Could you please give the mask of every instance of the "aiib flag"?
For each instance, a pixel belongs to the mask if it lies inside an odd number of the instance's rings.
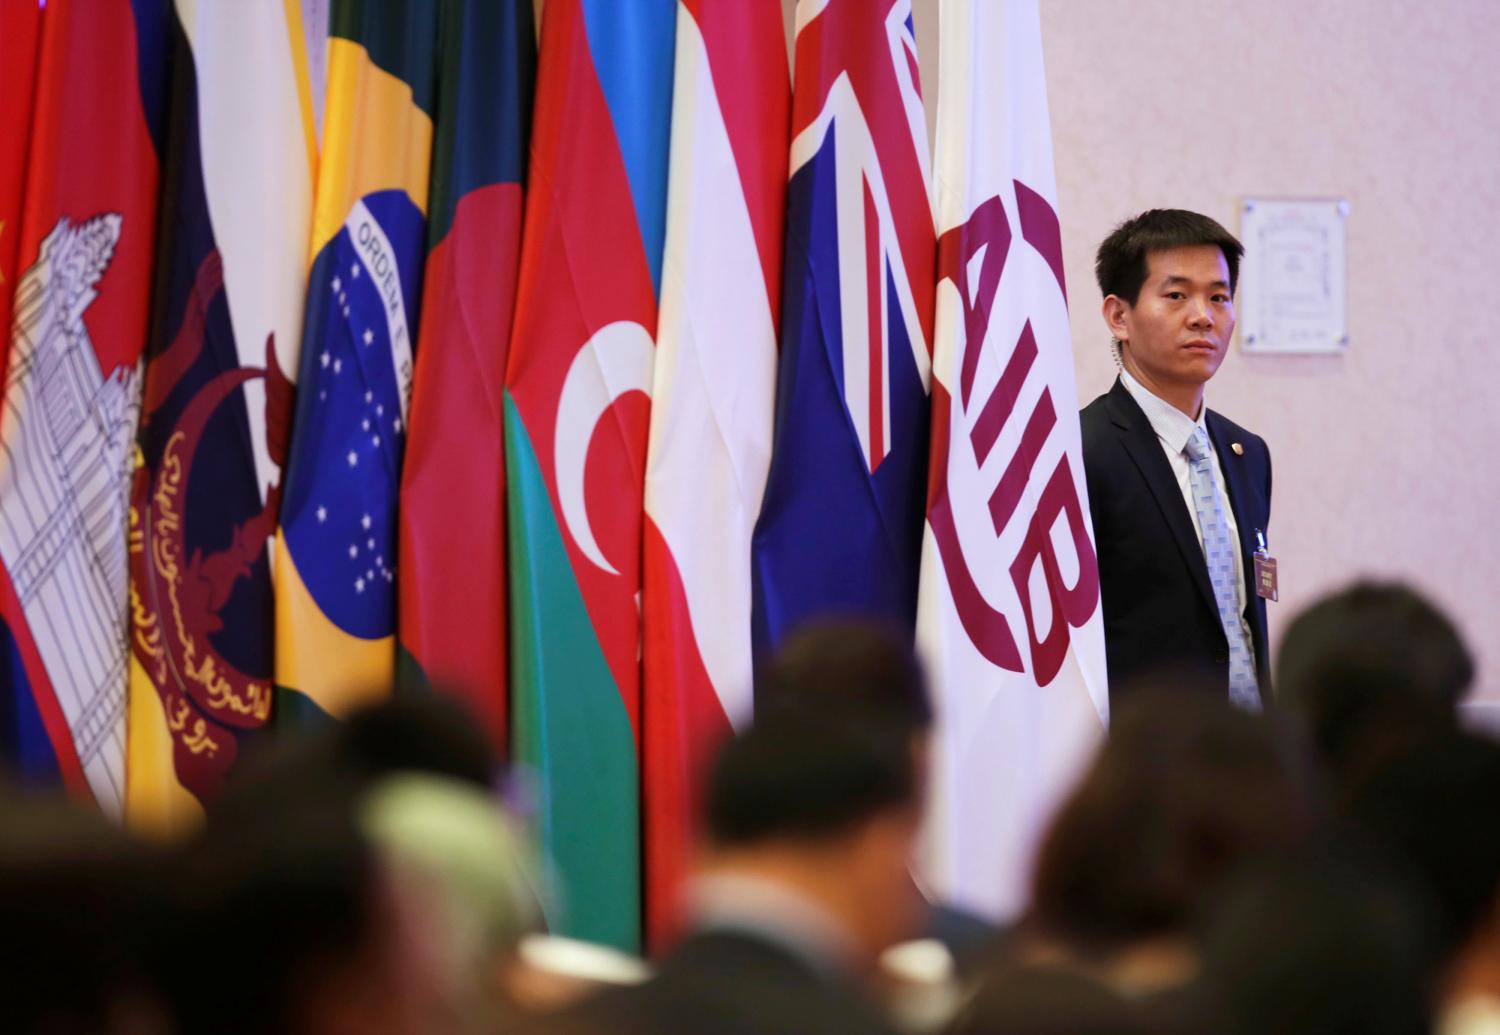
[[[414,366],[413,352],[419,313],[436,87],[437,5],[424,0],[335,0],[331,13],[323,146],[314,201],[310,270],[294,414],[274,558],[275,642],[278,722],[318,715],[339,716],[388,692],[395,675],[397,498]]]
[[[568,894],[561,916],[549,917],[553,931],[634,950],[640,941],[639,775],[641,530],[643,481],[665,213],[676,6],[671,0],[549,0],[544,9],[524,241],[506,393],[506,447],[510,536],[513,760],[537,778],[541,838]]]
[[[178,830],[213,800],[245,739],[270,719],[273,693],[272,610],[269,545],[275,525],[291,402],[285,371],[295,369],[301,334],[317,151],[299,5],[195,3],[179,0],[172,26],[174,54],[167,168],[153,310],[131,514],[131,671],[129,697],[127,817],[136,827]]]
[[[790,85],[781,12],[775,4],[726,4],[705,0],[682,0],[678,7],[667,228],[645,488],[644,573],[643,808],[648,936],[655,946],[667,937],[692,845],[692,819],[706,762],[722,736],[751,714],[750,547],[770,459],[777,352],[776,336],[790,111]]]
[[[520,245],[523,188],[536,60],[531,0],[459,0],[449,5],[441,32],[442,70],[434,151],[428,257],[399,514],[399,658],[412,682],[462,692],[498,748],[507,742],[503,391]]]
[[[1036,0],[945,0],[941,9],[941,56],[937,154],[940,274],[933,376],[932,468],[923,551],[917,642],[929,669],[937,714],[927,844],[927,875],[939,893],[992,916],[1016,909],[1040,828],[1105,729],[1108,710],[1097,568],[1085,488]]]
[[[0,415],[0,606],[3,689],[0,740],[10,741],[21,770],[40,779],[57,779],[118,814],[125,790],[125,720],[128,497],[140,394],[140,360],[147,329],[163,117],[166,5],[148,0],[53,0],[44,11],[25,193],[18,233],[10,344]]]
[[[803,620],[827,612],[878,614],[905,628],[914,620],[927,455],[935,232],[929,195],[929,161],[910,0],[803,0],[797,7],[791,158],[787,203],[783,314],[772,460],[762,510],[753,536],[754,636],[758,655],[774,647]]]

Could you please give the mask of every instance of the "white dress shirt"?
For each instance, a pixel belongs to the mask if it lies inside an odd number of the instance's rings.
[[[1238,527],[1235,514],[1227,495],[1225,478],[1219,456],[1203,422],[1206,405],[1202,406],[1196,420],[1190,418],[1176,407],[1154,395],[1127,371],[1122,368],[1120,374],[1123,385],[1142,410],[1156,433],[1181,492],[1201,548],[1202,544],[1202,527],[1193,498],[1190,463],[1184,449],[1195,429],[1202,428],[1211,454],[1218,499],[1224,513],[1231,542],[1235,577],[1235,606],[1247,643],[1253,644],[1244,616],[1247,597]]]

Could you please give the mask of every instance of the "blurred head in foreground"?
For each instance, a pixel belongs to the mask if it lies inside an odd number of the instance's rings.
[[[488,788],[495,767],[482,737],[450,701],[411,698],[375,705],[342,723],[287,742],[256,760],[215,806],[200,834],[185,849],[176,877],[185,919],[172,938],[173,989],[183,1029],[226,1032],[399,1033],[488,1031],[505,1008],[501,977],[520,936],[539,924],[535,860],[522,833]]]
[[[850,709],[868,716],[879,716],[918,735],[930,731],[934,719],[925,677],[912,648],[910,635],[881,622],[864,618],[825,618],[808,622],[789,637],[768,663],[757,689],[757,713],[764,715],[786,709]]]
[[[1360,583],[1322,599],[1298,615],[1286,632],[1277,661],[1276,687],[1281,701],[1304,723],[1319,754],[1341,785],[1357,780],[1413,739],[1454,728],[1458,704],[1472,683],[1475,662],[1454,626],[1442,612],[1410,588],[1399,584]]]
[[[1113,718],[1111,732],[1080,784],[1061,806],[1044,838],[1035,867],[1031,902],[1024,926],[1029,935],[1078,957],[1103,959],[1142,944],[1184,936],[1206,896],[1239,865],[1256,854],[1299,841],[1311,826],[1311,805],[1295,761],[1270,724],[1238,710],[1220,697],[1187,688],[1175,691],[1144,689],[1131,696]]]
[[[788,708],[764,717],[723,746],[710,775],[706,809],[706,842],[701,871],[709,886],[722,891],[708,907],[711,912],[736,911],[732,890],[751,882],[774,885],[806,905],[804,915],[817,914],[848,964],[866,968],[885,947],[909,935],[919,915],[920,899],[907,871],[920,814],[918,787],[909,741],[902,730],[881,719],[842,709],[799,710]]]
[[[1353,792],[1347,804],[1348,816],[1390,854],[1392,861],[1426,898],[1433,914],[1437,967],[1433,989],[1440,1003],[1451,1008],[1475,999],[1488,1004],[1491,1024],[1500,1023],[1500,744],[1484,737],[1455,731],[1427,740],[1388,762]]]
[[[0,785],[0,1015],[3,1031],[21,1033],[151,1033],[169,1031],[167,1008],[150,951],[168,914],[160,861],[152,851],[134,842],[95,809],[69,801],[60,794],[22,792]]]
[[[1426,978],[1429,959],[1425,915],[1400,882],[1388,879],[1372,862],[1313,851],[1258,862],[1231,882],[1215,905],[1205,926],[1200,1028],[1230,1035],[1420,1035],[1430,1030]]]

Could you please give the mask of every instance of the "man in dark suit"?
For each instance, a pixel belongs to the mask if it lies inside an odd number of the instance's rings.
[[[1271,496],[1271,464],[1265,441],[1204,405],[1204,388],[1225,358],[1235,323],[1233,296],[1243,246],[1211,218],[1182,210],[1150,210],[1122,224],[1100,246],[1095,267],[1121,372],[1113,388],[1084,408],[1081,415],[1084,462],[1099,566],[1111,695],[1152,674],[1172,669],[1207,677],[1239,705],[1254,711],[1270,700],[1264,594],[1274,594],[1274,564],[1264,550]]]
[[[881,950],[909,935],[922,916],[922,902],[906,871],[919,819],[919,787],[906,729],[877,718],[870,720],[841,708],[774,711],[725,746],[709,778],[707,813],[708,838],[689,895],[691,932],[661,961],[653,978],[638,986],[612,989],[556,1015],[536,1030],[554,1035],[634,1035],[714,1032],[753,1035],[787,1032],[887,1035],[889,1028],[868,999],[864,984]]]

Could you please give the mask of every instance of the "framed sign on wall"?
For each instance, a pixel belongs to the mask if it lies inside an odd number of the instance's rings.
[[[1349,211],[1348,200],[1335,198],[1245,198],[1241,206],[1240,237],[1246,249],[1237,289],[1238,323],[1242,350],[1251,353],[1298,354],[1342,353],[1349,344],[1347,322],[1345,225]]]

